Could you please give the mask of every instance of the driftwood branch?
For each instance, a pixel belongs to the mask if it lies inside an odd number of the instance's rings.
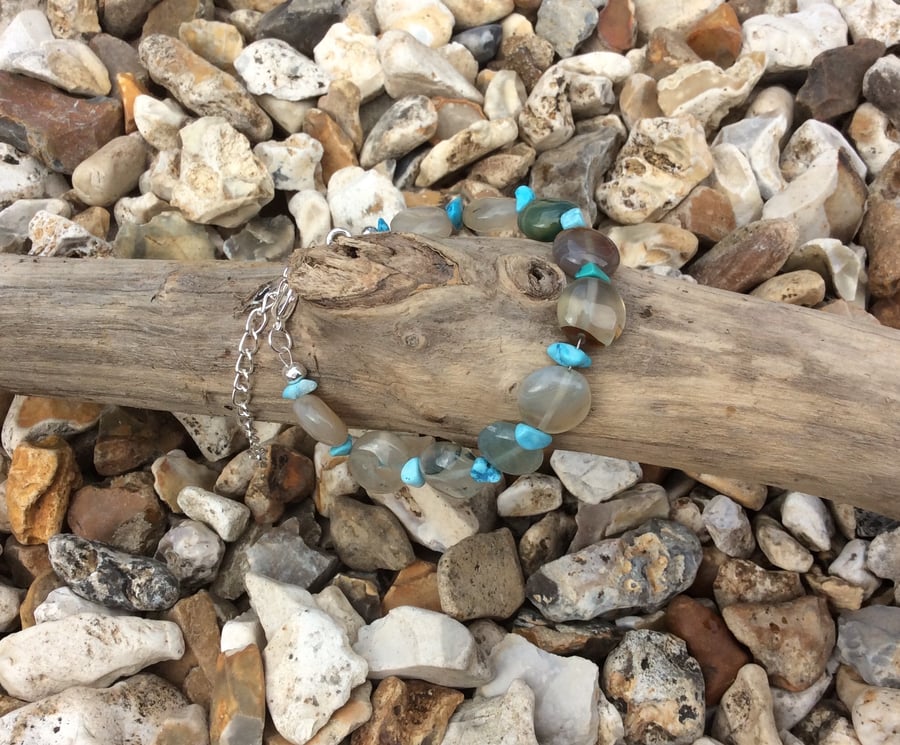
[[[900,441],[900,332],[839,317],[622,269],[615,277],[629,311],[627,330],[611,348],[596,351],[590,377],[594,404],[588,419],[572,432],[557,436],[554,445],[798,489],[900,517],[897,452]],[[496,419],[517,420],[516,387],[525,374],[550,363],[543,349],[558,338],[554,301],[565,281],[543,245],[521,240],[454,239],[437,242],[397,233],[354,239],[293,256],[291,282],[302,298],[291,321],[296,357],[320,381],[320,393],[351,425],[421,432],[473,442],[482,426]],[[60,396],[155,409],[218,414],[229,412],[236,344],[243,329],[246,298],[280,272],[271,264],[55,259],[0,255],[0,388],[23,393]],[[267,348],[260,353],[253,405],[261,420],[289,421],[291,409],[280,397],[282,382],[278,361]]]

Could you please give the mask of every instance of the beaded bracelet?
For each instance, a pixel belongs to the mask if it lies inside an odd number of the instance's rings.
[[[591,393],[587,379],[577,369],[590,367],[591,359],[582,347],[592,342],[606,347],[621,335],[625,322],[625,305],[609,279],[619,265],[619,249],[603,234],[586,226],[580,208],[565,200],[536,199],[531,188],[519,186],[513,198],[478,198],[464,208],[458,196],[445,207],[412,207],[398,213],[389,225],[382,219],[366,232],[394,230],[445,239],[464,226],[477,233],[515,225],[527,238],[553,243],[553,258],[570,280],[557,301],[557,321],[567,340],[551,344],[546,351],[555,364],[536,370],[523,380],[517,393],[521,422],[496,421],[486,426],[477,437],[478,457],[468,448],[449,441],[436,441],[415,456],[404,439],[391,432],[374,430],[354,439],[339,416],[314,392],[318,385],[292,357],[292,338],[285,327],[299,299],[287,283],[287,269],[276,283],[265,285],[255,294],[238,349],[232,400],[254,457],[261,461],[264,451],[255,432],[250,408],[252,375],[261,336],[268,327],[267,342],[282,362],[287,383],[281,396],[292,401],[299,425],[314,439],[330,446],[331,455],[348,455],[351,474],[366,491],[381,493],[396,491],[403,486],[428,486],[455,498],[471,498],[487,483],[499,483],[503,474],[522,475],[535,472],[543,464],[543,450],[552,443],[552,435],[573,429],[590,413]],[[350,232],[339,228],[329,232],[327,243]]]

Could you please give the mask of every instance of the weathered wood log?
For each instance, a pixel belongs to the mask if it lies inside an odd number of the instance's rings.
[[[900,332],[836,316],[621,269],[614,279],[628,306],[628,327],[614,346],[594,352],[592,414],[574,431],[556,437],[554,447],[582,450],[801,490],[900,517],[897,452],[900,441]],[[528,372],[548,364],[545,345],[559,339],[554,302],[566,279],[549,259],[546,245],[520,240],[451,239],[438,242],[395,233],[351,239],[292,257],[290,281],[302,298],[290,323],[296,358],[319,380],[321,396],[353,426],[415,431],[472,443],[481,427],[496,419],[517,420],[516,386]],[[243,329],[247,297],[280,272],[273,264],[44,259],[0,255],[0,389],[183,412],[223,414],[229,411],[236,345]],[[253,407],[261,420],[290,421],[291,409],[280,397],[282,369],[270,350],[262,348],[255,380]]]

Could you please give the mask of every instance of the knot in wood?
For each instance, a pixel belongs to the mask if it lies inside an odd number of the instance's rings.
[[[516,254],[500,257],[498,264],[499,282],[529,300],[541,301],[556,300],[566,285],[566,276],[556,264],[542,257]]]

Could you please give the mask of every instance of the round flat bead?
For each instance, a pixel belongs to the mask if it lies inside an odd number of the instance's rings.
[[[467,205],[463,212],[463,224],[471,230],[479,234],[496,234],[516,230],[517,222],[516,204],[514,199],[501,197],[487,197],[474,200]]]
[[[419,458],[426,483],[439,491],[455,498],[466,499],[473,497],[481,491],[482,486],[471,478],[471,470],[476,458],[469,449],[452,442],[437,441],[424,450]]]
[[[562,366],[549,366],[540,369],[527,376],[519,387],[518,398],[519,411],[523,421],[544,432],[553,434],[567,431],[576,427],[589,413],[591,405],[591,393],[588,381],[582,374]]]
[[[585,351],[573,345],[565,342],[557,342],[548,346],[547,351],[548,356],[558,364],[564,367],[587,368],[591,366],[592,361]]]
[[[314,380],[306,378],[299,378],[288,383],[285,387],[282,394],[282,398],[292,400],[296,400],[302,396],[307,395],[313,392],[317,389],[317,384]]]
[[[515,427],[515,437],[518,444],[523,448],[527,450],[542,450],[549,446],[552,442],[552,437],[548,434],[530,425],[523,423],[518,423]]]
[[[352,476],[367,492],[386,493],[397,491],[405,485],[400,475],[411,454],[402,440],[393,433],[381,431],[373,431],[367,433],[355,441],[353,448],[348,459],[349,469]]]
[[[516,424],[501,421],[490,424],[481,431],[478,438],[478,447],[486,460],[500,471],[514,475],[523,475],[535,472],[543,464],[543,453],[538,450],[526,450],[517,443],[515,435]]]
[[[582,334],[606,347],[611,344],[621,333],[624,328],[626,315],[625,305],[618,293],[610,283],[591,277],[585,277],[569,283],[560,295],[557,304],[557,316],[559,325],[565,334],[575,341]]]
[[[390,223],[390,229],[395,232],[402,232],[439,238],[448,237],[453,234],[453,224],[447,212],[439,207],[424,206],[408,208],[397,213]]]
[[[337,414],[323,401],[318,396],[310,394],[298,398],[293,405],[293,409],[299,424],[313,439],[328,445],[335,446],[340,445],[346,441],[348,436],[347,427]]]
[[[523,208],[518,214],[517,224],[523,234],[535,240],[547,242],[552,241],[563,228],[560,222],[561,215],[572,209],[578,209],[577,205],[568,201],[547,199],[535,199]]]
[[[411,486],[418,487],[423,486],[426,482],[421,467],[420,460],[417,456],[408,460],[402,467],[400,476],[403,483]]]
[[[581,267],[588,263],[594,263],[609,276],[613,275],[621,262],[618,249],[613,241],[598,231],[588,228],[574,228],[562,231],[554,238],[552,251],[554,262],[569,276],[574,277]]]

